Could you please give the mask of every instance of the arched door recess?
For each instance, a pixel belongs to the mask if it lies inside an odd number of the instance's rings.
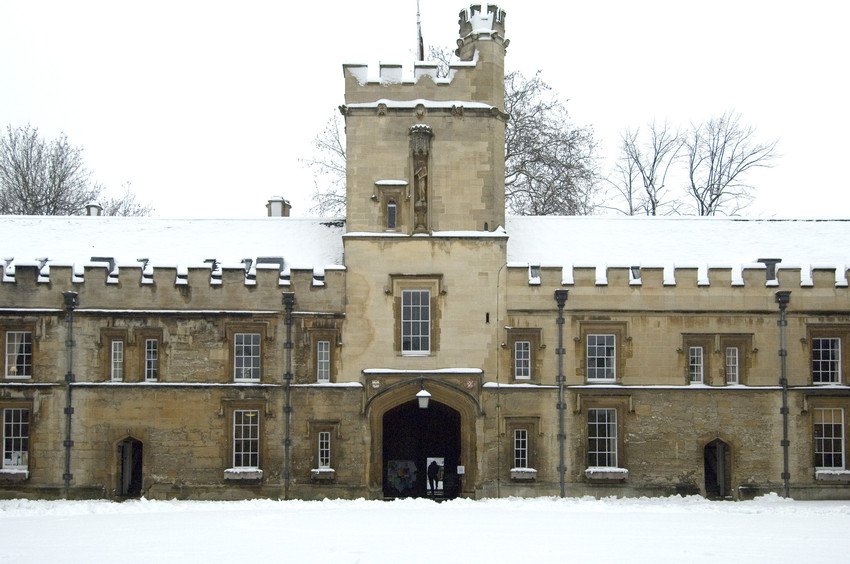
[[[118,464],[118,483],[117,494],[121,497],[140,497],[142,490],[142,476],[143,446],[142,442],[132,437],[128,437],[117,444]]]
[[[725,498],[731,496],[731,448],[727,443],[718,438],[704,446],[704,465],[705,487],[706,496],[716,498]]]
[[[432,401],[427,409],[420,408],[415,400],[407,402],[387,411],[383,417],[383,494],[385,498],[396,497],[430,497],[444,499],[458,497],[460,483],[457,471],[461,452],[460,429],[460,413],[440,402]],[[428,468],[432,463],[433,467],[429,475]]]
[[[403,380],[387,386],[368,400],[364,408],[370,427],[370,453],[367,481],[371,495],[375,498],[426,495],[428,458],[443,458],[443,492],[438,492],[436,497],[455,496],[473,496],[477,485],[477,448],[476,427],[480,408],[474,396],[452,384],[436,378]],[[395,469],[404,472],[415,468],[417,472],[415,489],[406,493],[385,489],[390,460],[413,461],[412,463],[395,463]],[[414,398],[423,385],[431,395],[430,406],[422,412],[434,409],[428,414],[418,414]],[[410,426],[401,422],[410,419],[417,421],[419,425]],[[439,455],[441,449],[445,454]]]

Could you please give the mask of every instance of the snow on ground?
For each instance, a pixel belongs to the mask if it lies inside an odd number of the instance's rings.
[[[135,501],[120,503],[104,501],[0,501],[0,554],[6,562],[230,562],[239,561],[349,563],[393,563],[558,562],[584,560],[596,562],[841,562],[850,556],[850,501],[789,501],[773,495],[746,502],[715,502],[696,497],[622,499],[552,498],[485,500],[456,500],[439,504],[426,500],[399,500],[394,502],[325,500],[321,502],[256,500],[240,502]]]

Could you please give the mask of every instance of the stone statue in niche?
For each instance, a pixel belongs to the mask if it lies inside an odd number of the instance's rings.
[[[415,197],[414,201],[415,223],[414,229],[418,231],[427,230],[428,185],[428,174],[427,163],[424,158],[415,159],[414,166],[415,170],[414,179],[414,191]]]
[[[430,143],[433,133],[430,127],[424,124],[415,124],[409,130],[411,150],[413,162],[414,231],[428,231],[429,180],[428,173],[428,160],[430,152]]]

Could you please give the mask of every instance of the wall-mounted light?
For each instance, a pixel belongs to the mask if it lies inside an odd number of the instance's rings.
[[[427,409],[431,398],[431,394],[424,388],[424,382],[420,381],[420,391],[416,395],[417,400],[419,408],[423,409]]]

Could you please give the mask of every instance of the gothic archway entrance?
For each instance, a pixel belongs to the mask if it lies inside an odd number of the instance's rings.
[[[729,445],[720,439],[716,439],[704,446],[704,465],[705,487],[706,496],[712,498],[725,498],[731,495],[731,454]]]
[[[428,408],[420,408],[415,400],[402,404],[386,412],[383,417],[383,497],[432,497],[441,499],[458,497],[460,484],[457,468],[460,462],[461,446],[461,417],[459,413],[447,405],[432,400]]]
[[[129,437],[119,442],[117,446],[119,467],[119,483],[117,492],[120,497],[140,497],[142,490],[142,470],[143,450],[142,441]]]

